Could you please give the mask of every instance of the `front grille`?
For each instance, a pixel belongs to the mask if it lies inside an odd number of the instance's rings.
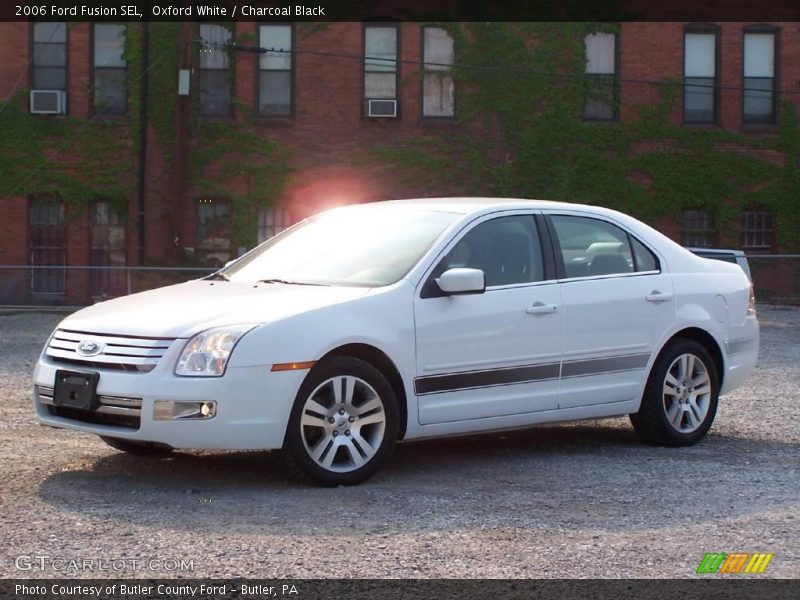
[[[162,338],[104,334],[62,329],[57,329],[51,339],[45,354],[54,361],[102,369],[112,369],[136,372],[150,372],[167,351],[176,338]],[[79,346],[88,343],[94,344],[100,350],[96,354],[88,356],[79,352]]]
[[[141,423],[141,415],[142,399],[102,395],[98,396],[99,407],[94,411],[90,411],[66,407],[55,406],[53,398],[54,392],[53,387],[37,386],[36,391],[38,401],[46,406],[48,411],[51,415],[87,423],[128,428],[138,430]]]

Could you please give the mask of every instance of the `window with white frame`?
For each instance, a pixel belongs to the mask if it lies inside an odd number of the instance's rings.
[[[126,26],[121,24],[95,23],[93,27],[93,41],[94,95],[93,104],[95,114],[112,115],[124,115],[127,110],[127,62],[125,56],[125,44]]]
[[[205,198],[199,200],[197,206],[198,212],[197,243],[196,256],[199,262],[205,266],[212,268],[220,268],[232,258],[231,235],[231,203],[225,199]]]
[[[610,121],[615,120],[617,115],[616,106],[617,89],[616,80],[616,52],[617,38],[616,34],[598,32],[585,36],[587,92],[583,110],[583,120],[598,121]]]
[[[259,29],[259,45],[268,51],[260,55],[259,68],[258,111],[260,116],[283,116],[290,115],[292,111],[292,70],[293,66],[292,49],[292,25],[261,25]]]
[[[231,32],[227,27],[213,24],[201,24],[199,27],[201,42],[199,59],[198,80],[200,113],[204,116],[213,116],[222,117],[231,115],[232,101],[232,82],[230,70],[229,51],[227,47],[231,40]]]
[[[769,252],[773,250],[774,242],[774,227],[772,214],[768,211],[758,210],[750,210],[742,213],[741,230],[741,248],[750,252]]]
[[[45,199],[33,199],[30,204],[29,211],[29,264],[34,267],[31,271],[31,291],[35,294],[44,294],[63,295],[65,291],[65,271],[64,267],[66,256],[64,214],[64,206],[62,202]]]
[[[266,207],[259,210],[258,219],[258,242],[261,243],[273,237],[295,224],[297,220],[289,209],[281,207]]]
[[[424,63],[423,84],[423,117],[454,117],[454,83],[451,71],[454,57],[454,42],[452,37],[445,29],[437,27],[424,27],[423,32],[423,59]]]
[[[713,247],[716,242],[716,230],[713,215],[707,211],[701,210],[684,210],[682,213],[682,245],[689,247]]]
[[[67,91],[67,27],[65,22],[40,22],[33,24],[33,38],[31,64],[31,88],[37,90],[54,90]]]
[[[381,116],[393,116],[397,114],[396,105],[393,112],[388,102],[375,103],[375,107],[371,107],[371,101],[382,100],[397,101],[398,81],[398,28],[393,25],[382,25],[378,26],[364,26],[364,115],[377,115],[379,111],[385,113]]]
[[[90,265],[97,267],[117,267],[117,269],[101,268],[90,271],[90,296],[95,297],[122,295],[126,292],[126,274],[123,268],[127,265],[126,254],[126,234],[125,221],[122,215],[114,209],[110,202],[102,201],[92,203],[90,211],[90,245],[91,249],[90,260]]]
[[[775,32],[754,31],[744,33],[744,64],[743,119],[745,123],[767,124],[775,122],[776,114],[776,89],[775,64],[776,36]]]
[[[717,48],[718,38],[716,30],[688,29],[684,35],[684,122],[696,124],[711,124],[716,123],[717,86]]]

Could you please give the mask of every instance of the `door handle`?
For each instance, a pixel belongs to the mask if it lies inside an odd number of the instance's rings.
[[[553,304],[546,305],[540,302],[536,302],[536,303],[529,307],[525,309],[525,313],[533,315],[539,315],[552,314],[557,312],[557,306]]]
[[[671,300],[673,296],[671,293],[663,293],[657,290],[653,290],[653,291],[645,297],[648,302],[657,303],[665,302]]]

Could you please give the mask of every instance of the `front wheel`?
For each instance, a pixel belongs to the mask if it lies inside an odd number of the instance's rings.
[[[295,465],[309,478],[324,485],[352,485],[363,481],[374,475],[392,452],[398,433],[398,409],[396,397],[391,386],[383,375],[369,363],[352,357],[334,356],[321,362],[313,368],[300,388],[289,421],[286,437],[286,448]]]
[[[719,380],[715,363],[709,352],[700,343],[686,339],[679,339],[668,345],[656,360],[647,383],[639,412],[629,416],[634,428],[643,440],[651,444],[678,446],[692,445],[704,437],[713,422],[717,409],[719,390]]]

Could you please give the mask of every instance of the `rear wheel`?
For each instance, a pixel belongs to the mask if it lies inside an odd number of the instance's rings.
[[[173,449],[171,447],[150,442],[141,442],[101,436],[103,441],[114,449],[134,455],[147,456],[163,456],[171,453]]]
[[[310,372],[298,393],[288,425],[286,447],[291,459],[304,475],[323,485],[350,485],[362,482],[375,474],[392,452],[398,432],[398,408],[394,391],[386,379],[376,368],[362,360],[343,356],[334,356],[320,363]]]
[[[716,365],[710,353],[698,342],[686,339],[678,339],[667,346],[656,361],[649,377],[639,412],[630,416],[634,428],[644,441],[654,444],[678,446],[692,445],[704,437],[713,422],[717,410],[719,387]]]

